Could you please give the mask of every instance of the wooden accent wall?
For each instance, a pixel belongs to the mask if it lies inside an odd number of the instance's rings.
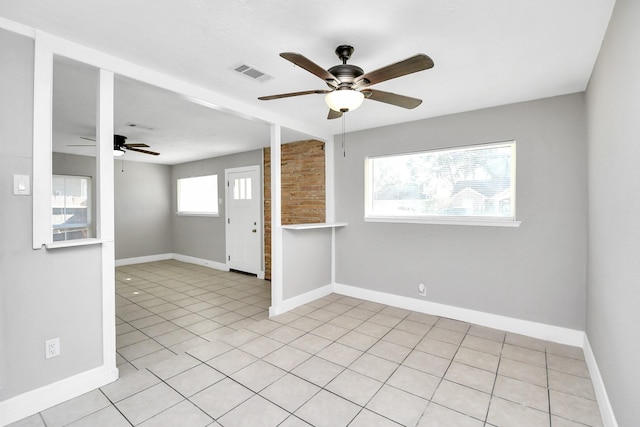
[[[325,169],[325,159],[324,142],[313,140],[307,140],[281,145],[282,214],[282,225],[293,224],[326,222]],[[271,279],[271,187],[270,148],[264,148],[264,199],[265,279]]]

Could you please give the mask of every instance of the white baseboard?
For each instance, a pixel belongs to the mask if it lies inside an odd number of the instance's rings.
[[[132,258],[120,259],[115,262],[116,267],[166,260],[173,259],[184,262],[207,267],[224,271],[229,271],[229,268],[226,264],[210,260],[174,253],[164,253],[166,254],[161,254],[137,257]]]
[[[269,309],[269,316],[271,317],[279,315],[320,298],[330,294],[334,291],[332,283],[294,297],[288,299],[283,301],[277,305],[272,305]]]
[[[103,386],[118,379],[118,369],[103,366],[93,369],[19,395],[0,402],[0,426],[4,426],[42,411],[63,402]]]
[[[139,264],[143,263],[159,261],[173,259],[173,253],[164,253],[166,254],[161,254],[145,256],[129,258],[122,259],[118,259],[114,262],[116,267]]]
[[[173,259],[184,262],[194,264],[211,268],[224,271],[229,271],[229,267],[224,263],[194,257],[180,254],[173,253]]]
[[[422,300],[375,291],[358,287],[335,283],[333,287],[335,293],[393,306],[424,313],[440,316],[501,330],[568,345],[582,347],[584,343],[584,332],[577,330],[493,314]]]
[[[605,427],[619,427],[605,387],[603,379],[600,372],[592,349],[589,342],[588,338],[585,333],[583,346],[583,350],[593,385],[603,422]]]

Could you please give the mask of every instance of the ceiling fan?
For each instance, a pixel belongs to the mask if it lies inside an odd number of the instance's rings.
[[[340,118],[346,111],[352,111],[360,106],[364,99],[368,99],[410,109],[414,108],[421,104],[422,100],[385,91],[370,89],[369,86],[388,80],[431,68],[435,65],[433,60],[424,54],[418,54],[402,61],[397,62],[365,74],[363,69],[355,65],[347,64],[354,50],[353,46],[341,45],[334,51],[343,64],[336,65],[326,70],[300,54],[291,52],[280,53],[281,57],[306,70],[324,80],[330,90],[312,90],[288,93],[259,97],[258,100],[271,100],[289,97],[312,94],[325,94],[325,101],[330,108],[328,119]]]
[[[133,151],[156,156],[160,154],[160,153],[148,150],[141,149],[143,148],[149,148],[150,146],[146,144],[142,143],[126,143],[127,137],[120,135],[114,135],[113,150],[115,156],[119,156],[123,155],[127,151]],[[86,137],[81,137],[79,138],[91,141],[96,141],[95,139]],[[70,144],[67,146],[88,146],[85,144]]]

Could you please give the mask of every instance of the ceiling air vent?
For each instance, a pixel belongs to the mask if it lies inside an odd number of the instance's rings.
[[[251,66],[246,64],[239,64],[231,68],[234,69],[233,70],[250,78],[258,81],[263,82],[272,79],[273,77],[267,74],[262,72]]]

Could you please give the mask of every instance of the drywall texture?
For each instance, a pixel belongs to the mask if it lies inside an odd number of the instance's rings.
[[[169,253],[173,252],[172,243],[171,182],[171,166],[125,161],[123,165],[120,160],[115,160],[114,181],[115,229],[115,259],[122,259]]]
[[[284,300],[309,292],[331,283],[331,249],[332,229],[326,228],[324,229],[294,230],[284,230],[283,237],[283,271],[282,275],[283,285],[283,296]]]
[[[253,151],[175,165],[171,169],[171,212],[172,218],[173,252],[179,254],[222,263],[226,263],[225,223],[225,205],[220,203],[219,208],[220,215],[216,217],[192,216],[179,216],[175,214],[177,210],[176,203],[176,180],[181,178],[214,174],[218,174],[218,196],[220,200],[225,200],[225,169],[262,164],[262,150],[253,150]]]
[[[335,155],[336,219],[350,224],[336,232],[336,282],[418,299],[417,284],[423,281],[427,286],[427,300],[463,308],[582,330],[585,326],[586,224],[586,131],[583,93],[465,113],[346,134],[346,158],[341,151]],[[523,224],[518,228],[364,222],[364,165],[366,156],[400,153],[499,141],[517,140],[517,218]]]
[[[306,140],[281,145],[281,220],[283,225],[309,223],[318,223],[326,221],[325,162],[324,142],[313,140]],[[265,267],[265,278],[271,279],[271,187],[270,148],[264,148],[264,215],[265,231],[264,235]]]
[[[13,196],[12,191],[13,174],[32,175],[33,77],[33,41],[0,29],[0,136],[0,236],[0,366],[0,401],[4,400],[102,365],[101,249],[99,245],[53,250],[32,250],[32,196]],[[44,341],[55,337],[60,337],[61,353],[60,357],[44,360]]]
[[[640,44],[640,2],[629,0],[618,0],[595,68],[587,91],[589,179],[589,226],[587,308],[587,334],[594,353],[619,425],[624,426],[638,425],[640,410],[638,403],[638,386],[640,382],[640,367],[638,363],[640,316],[640,228],[638,220],[640,185],[639,163],[640,159],[640,82],[638,78],[640,59],[638,48]]]

